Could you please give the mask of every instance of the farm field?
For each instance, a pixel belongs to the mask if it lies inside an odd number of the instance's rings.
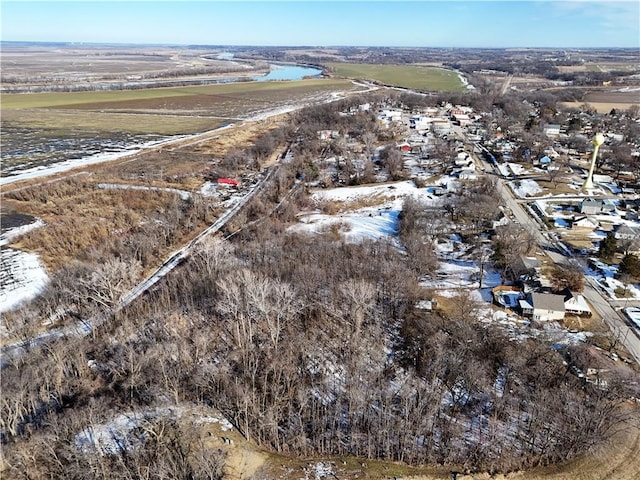
[[[315,79],[289,82],[252,82],[194,87],[160,88],[127,91],[65,92],[30,94],[2,94],[2,135],[3,149],[2,176],[17,171],[27,166],[31,168],[98,153],[122,151],[128,146],[165,138],[171,136],[197,133],[214,129],[226,123],[239,121],[266,111],[307,102],[329,95],[337,90],[346,91],[358,88],[346,80]]]
[[[640,92],[637,88],[623,89],[619,89],[607,91],[591,91],[586,94],[580,102],[558,102],[565,107],[578,109],[582,104],[587,103],[599,113],[609,113],[612,109],[621,110],[625,110],[634,105],[640,105]]]
[[[422,90],[445,91],[455,92],[464,90],[464,86],[457,73],[450,70],[430,66],[410,65],[381,65],[338,63],[326,63],[326,66],[332,68],[336,76],[351,78],[363,78],[380,82],[388,85]]]

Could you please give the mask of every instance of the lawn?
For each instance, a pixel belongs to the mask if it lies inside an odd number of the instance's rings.
[[[332,68],[337,76],[351,78],[359,78],[373,80],[389,85],[422,90],[443,91],[463,91],[465,87],[456,72],[442,68],[416,65],[395,65],[340,63],[327,63],[326,66]]]

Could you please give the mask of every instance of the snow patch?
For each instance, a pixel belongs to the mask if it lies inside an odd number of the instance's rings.
[[[42,292],[49,280],[47,273],[36,254],[30,253],[3,246],[0,250],[0,313],[8,312],[18,307],[23,303],[36,297]]]

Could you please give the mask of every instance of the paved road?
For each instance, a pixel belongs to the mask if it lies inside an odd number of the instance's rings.
[[[582,294],[604,320],[617,340],[621,342],[637,362],[640,364],[640,338],[636,329],[629,327],[626,321],[602,294],[596,282],[591,277],[586,277],[585,289]],[[505,184],[504,180],[498,179],[497,187],[505,204],[511,211],[516,221],[532,233],[537,243],[546,253],[553,262],[560,265],[574,265],[583,268],[577,259],[563,253],[563,247],[545,232],[542,231],[542,227],[533,216],[528,213],[513,195],[511,191]],[[494,171],[494,167],[489,162],[474,155],[476,164],[482,166],[486,172]],[[614,302],[614,306],[619,306],[618,302]]]

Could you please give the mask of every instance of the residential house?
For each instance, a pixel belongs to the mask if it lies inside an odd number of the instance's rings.
[[[218,186],[235,187],[237,187],[239,183],[238,180],[233,179],[229,178],[218,178],[217,181]]]
[[[574,218],[571,224],[571,228],[582,228],[587,229],[594,230],[599,227],[599,222],[589,217],[585,216],[575,217]]]
[[[433,120],[432,124],[433,133],[442,134],[446,134],[451,132],[451,123],[449,120],[442,118],[437,118]]]
[[[398,149],[403,152],[406,153],[410,152],[412,147],[411,146],[408,142],[403,142],[398,144],[397,145]]]
[[[549,167],[552,161],[550,157],[545,155],[544,157],[540,158],[538,164],[539,162],[540,167],[543,168]]]
[[[556,124],[548,124],[543,127],[543,134],[548,137],[555,137],[560,135],[560,125]]]
[[[590,198],[585,198],[580,204],[580,213],[587,214],[608,214],[615,211],[615,206],[607,201]]]
[[[613,184],[614,180],[611,176],[602,174],[593,174],[592,179],[593,183],[604,184]]]
[[[463,127],[468,126],[471,122],[471,118],[466,114],[459,114],[457,113],[452,115],[453,120],[459,125]]]
[[[531,317],[535,321],[547,321],[562,320],[565,315],[565,309],[564,296],[545,293],[532,293],[525,299],[520,299],[519,304],[523,315]]]
[[[410,122],[410,128],[420,130],[428,130],[430,127],[433,118],[426,116],[419,115],[411,117]]]
[[[591,316],[592,314],[591,310],[588,304],[582,295],[567,290],[564,296],[564,300],[565,312],[568,313],[580,316]]]
[[[472,170],[462,169],[458,174],[458,178],[461,180],[476,180],[478,179],[478,175],[473,171]]]
[[[615,231],[614,235],[617,240],[634,240],[640,238],[640,227],[635,227],[624,224],[619,226],[617,230]]]
[[[512,270],[515,277],[514,280],[518,280],[520,277],[525,276],[532,278],[536,277],[540,275],[540,270],[541,266],[539,260],[533,257],[520,256],[514,263]]]
[[[317,133],[319,139],[322,140],[326,140],[339,137],[339,131],[335,130],[319,130]]]

